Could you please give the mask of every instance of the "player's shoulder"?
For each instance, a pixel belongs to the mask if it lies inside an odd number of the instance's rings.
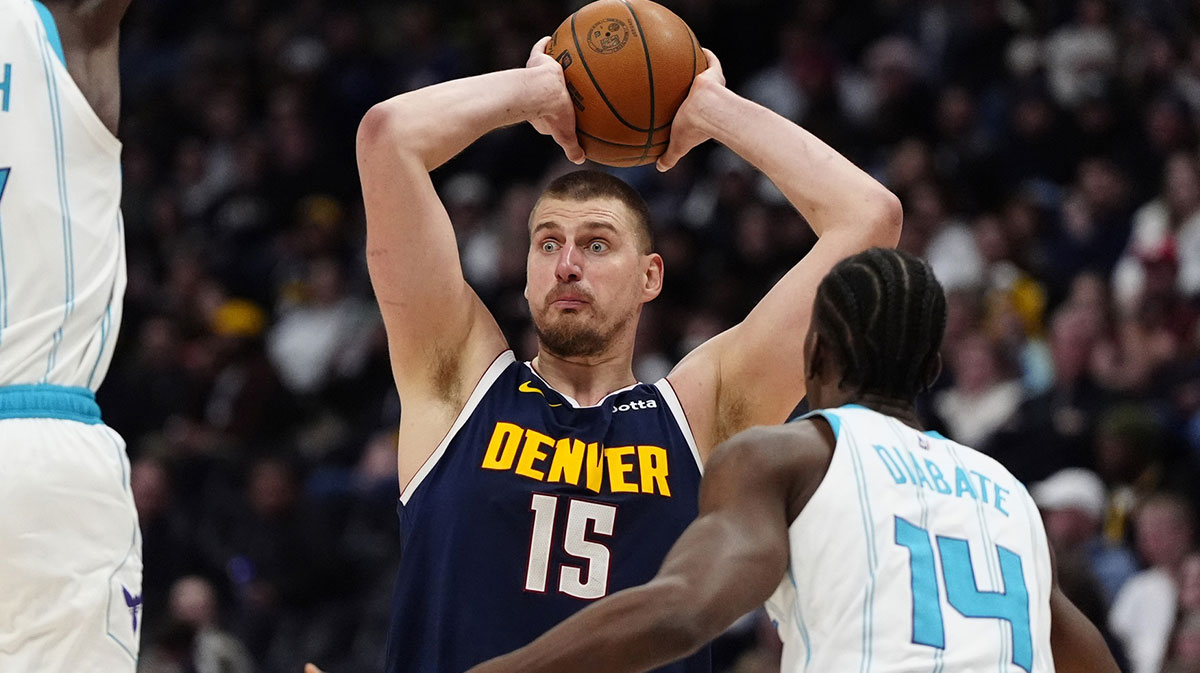
[[[738,471],[761,475],[774,475],[807,482],[811,478],[817,481],[823,476],[830,462],[834,445],[833,433],[827,424],[812,417],[777,426],[756,426],[740,432],[718,446],[706,467],[706,474]]]

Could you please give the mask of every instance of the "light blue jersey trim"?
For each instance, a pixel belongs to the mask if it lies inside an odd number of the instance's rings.
[[[805,420],[819,416],[827,421],[831,427],[835,436],[836,441],[840,435],[841,421],[837,414],[829,410],[822,409],[811,411],[797,418],[793,421]]]
[[[812,647],[809,634],[806,625],[801,609],[799,598],[799,589],[797,584],[791,567],[789,562],[787,574],[795,592],[798,598],[794,601],[793,611],[797,621],[797,625],[801,635],[805,648],[806,655],[805,660],[805,670],[807,670],[811,661],[812,653]]]
[[[862,658],[860,662],[860,673],[870,673],[872,666],[873,649],[874,593],[876,582],[875,570],[878,566],[878,551],[876,545],[874,531],[874,518],[871,509],[865,469],[861,461],[858,447],[851,436],[849,445],[846,447],[850,454],[855,478],[859,503],[867,549],[867,562],[869,573],[869,579],[864,593],[862,639]]]
[[[931,431],[919,431],[923,434],[932,438],[949,441],[948,439],[939,432],[930,430]],[[847,409],[855,409],[871,411],[876,411],[862,405],[855,403],[850,403],[838,408]]]
[[[102,423],[101,414],[93,393],[90,389],[43,384],[0,386],[0,419],[41,418],[68,420],[94,425]]]
[[[64,249],[64,263],[65,289],[63,322],[53,336],[53,341],[47,361],[46,373],[41,382],[47,383],[56,362],[58,350],[62,340],[64,328],[73,308],[74,296],[73,238],[65,170],[65,155],[62,124],[62,117],[56,76],[53,70],[48,44],[42,43],[42,57],[48,92],[55,151],[56,171]]]
[[[55,53],[65,68],[65,56],[60,36],[57,27],[56,22],[52,14],[44,4],[37,0],[33,0],[34,5],[45,28],[48,40]]]

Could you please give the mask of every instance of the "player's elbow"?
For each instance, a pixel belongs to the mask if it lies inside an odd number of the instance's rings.
[[[429,155],[432,151],[421,115],[400,96],[372,106],[365,114],[360,122],[356,138],[356,148],[360,174],[368,174],[380,172],[392,173],[398,165],[422,172],[431,170]]]
[[[868,224],[872,246],[893,248],[899,242],[903,219],[903,209],[900,199],[891,191],[881,185],[869,196],[868,217]]]
[[[363,117],[359,125],[356,138],[356,145],[360,154],[380,146],[394,143],[399,134],[398,130],[402,125],[400,118],[402,113],[392,101],[386,101],[372,106]]]
[[[420,154],[422,148],[420,144],[425,134],[422,129],[423,122],[420,115],[413,105],[405,101],[403,95],[377,104],[368,109],[359,124],[356,139],[356,145],[359,156],[378,150],[385,150],[389,152],[400,152],[411,151]]]

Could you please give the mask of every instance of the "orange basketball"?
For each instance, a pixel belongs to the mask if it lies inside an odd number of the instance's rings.
[[[661,5],[649,0],[598,0],[579,9],[557,28],[545,50],[562,65],[567,87],[575,106],[578,139],[589,160],[612,166],[634,166],[653,162],[667,149],[671,124],[695,77],[708,63],[692,31],[682,19]]]

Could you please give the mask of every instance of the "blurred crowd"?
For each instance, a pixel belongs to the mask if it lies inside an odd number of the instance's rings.
[[[846,154],[902,198],[906,215],[901,247],[928,258],[950,297],[943,376],[920,404],[930,427],[995,456],[1027,483],[1042,508],[1064,589],[1100,627],[1131,673],[1200,673],[1200,551],[1196,538],[1200,450],[1200,6],[1181,0],[679,0],[668,3],[722,59],[730,87],[796,121]],[[395,443],[399,415],[380,318],[365,274],[363,216],[353,151],[357,123],[370,104],[440,80],[522,65],[532,44],[557,26],[578,4],[551,0],[403,2],[308,0],[134,0],[122,33],[124,188],[129,284],[118,352],[99,397],[107,421],[127,438],[146,552],[141,670],[150,673],[296,673],[307,659],[338,673],[380,671],[398,551]],[[813,243],[813,234],[769,182],[725,149],[705,145],[664,175],[650,167],[618,171],[648,198],[666,268],[666,289],[643,313],[635,366],[643,381],[659,378],[690,349],[737,321]],[[433,174],[460,241],[464,271],[523,359],[535,353],[523,291],[527,216],[542,184],[569,168],[552,142],[523,125],[491,133]],[[717,673],[777,671],[777,646],[764,620],[750,616],[723,638],[716,648]]]

